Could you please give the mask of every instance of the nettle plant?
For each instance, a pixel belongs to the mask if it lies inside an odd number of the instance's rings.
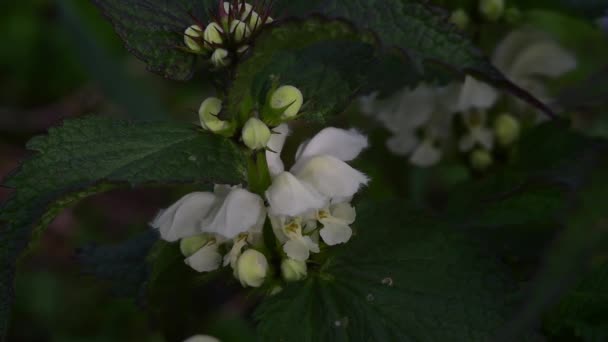
[[[535,339],[540,336],[538,319],[578,268],[588,263],[592,248],[605,238],[601,196],[608,187],[601,176],[606,142],[571,131],[567,122],[535,96],[512,82],[517,71],[507,79],[453,23],[464,29],[469,20],[463,12],[448,13],[425,2],[410,0],[243,1],[187,0],[93,0],[134,55],[146,62],[149,70],[173,81],[189,81],[195,72],[203,70],[216,86],[214,97],[201,98],[198,124],[171,122],[133,122],[93,116],[67,121],[27,144],[34,153],[4,183],[16,191],[2,208],[0,306],[3,336],[9,319],[17,260],[62,209],[90,195],[122,187],[140,187],[163,184],[188,184],[200,187],[152,217],[149,232],[119,245],[84,249],[80,259],[91,273],[107,280],[136,282],[127,291],[155,315],[175,296],[197,292],[209,282],[243,289],[255,308],[253,317],[261,341],[470,341]],[[509,149],[509,161],[480,179],[454,185],[443,202],[425,210],[408,199],[379,199],[367,193],[375,178],[351,165],[366,149],[381,150],[385,144],[372,145],[361,129],[332,127],[329,122],[358,99],[364,113],[377,116],[395,136],[389,144],[409,156],[411,163],[426,166],[439,162],[437,125],[459,113],[462,119],[456,149],[470,154],[472,167],[479,172],[488,168],[494,143]],[[523,132],[519,120],[510,115],[497,115],[494,134],[485,124],[486,112],[504,95],[545,119]],[[533,282],[528,269],[518,268],[519,246],[532,238],[536,250],[548,248],[540,271]],[[312,123],[323,128],[303,140],[290,135],[295,123],[300,127]],[[183,312],[181,331],[168,333],[171,338],[182,339],[204,331],[187,323]],[[480,12],[493,20],[504,11],[495,1],[483,1]],[[395,100],[377,93],[389,84],[406,90]],[[293,157],[282,153],[284,144],[293,139],[299,147]],[[549,230],[558,238],[548,247],[536,240]],[[558,68],[564,72],[572,67],[565,56]],[[552,227],[535,230],[530,239],[522,227]],[[376,164],[374,173],[389,171]]]

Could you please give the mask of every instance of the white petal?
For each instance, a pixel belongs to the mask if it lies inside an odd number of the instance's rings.
[[[334,224],[331,224],[323,226],[325,227],[320,230],[320,235],[323,240],[327,245],[331,246],[347,242],[351,238],[352,234],[352,229],[348,225]]]
[[[320,251],[318,245],[312,241],[310,237],[306,236],[297,239],[293,239],[288,241],[283,245],[283,249],[287,256],[293,259],[300,261],[305,261],[310,257],[310,252],[317,253]]]
[[[332,156],[326,155],[311,157],[301,168],[297,174],[295,174],[297,178],[304,182],[309,184],[319,192],[329,198],[353,196],[362,186],[367,184],[369,180],[364,174],[356,170],[344,162]]]
[[[319,192],[309,185],[302,182],[289,172],[283,172],[276,177],[265,193],[267,199],[270,205],[272,214],[276,215],[297,216],[311,210],[324,207],[327,201]]]
[[[240,233],[248,231],[258,223],[261,215],[265,215],[265,210],[262,199],[258,196],[246,190],[238,188],[233,188],[223,202],[218,204],[205,220],[203,220],[201,227],[203,232],[215,233],[229,239],[235,237]]]
[[[487,128],[482,126],[483,127],[478,127],[473,129],[471,133],[476,141],[487,150],[491,150],[493,146],[494,140],[494,138],[493,131]]]
[[[284,171],[284,165],[281,159],[281,154],[285,141],[289,134],[289,128],[287,124],[282,124],[272,129],[272,131],[278,134],[272,134],[267,146],[271,151],[266,151],[266,157],[268,164],[270,173],[273,177]]]
[[[247,245],[247,239],[240,236],[234,240],[232,246],[230,250],[224,257],[223,262],[224,266],[230,265],[235,271],[236,264],[239,257],[242,253],[243,248]]]
[[[545,35],[538,31],[526,30],[516,30],[508,34],[497,46],[492,57],[493,64],[497,66],[503,73],[509,74],[512,65],[520,52],[528,46],[545,39]]]
[[[330,210],[331,216],[337,219],[346,224],[351,224],[355,221],[356,217],[356,212],[355,208],[348,203],[341,203],[339,204],[335,204],[330,206]]]
[[[409,159],[412,164],[422,167],[429,167],[439,162],[441,158],[441,152],[438,148],[433,145],[432,141],[427,140],[421,144],[417,148]]]
[[[273,231],[275,236],[281,243],[285,243],[288,239],[283,230],[284,224],[285,226],[285,217],[283,216],[279,216],[271,215],[269,214],[268,216],[270,220]],[[269,207],[268,211],[270,212],[271,210]]]
[[[511,67],[509,74],[515,81],[522,78],[538,75],[539,76],[558,77],[576,68],[577,62],[575,56],[570,53],[552,41],[543,41],[528,47],[520,52]]]
[[[283,249],[287,256],[295,260],[301,261],[305,261],[309,258],[310,250],[303,240],[297,239],[287,241],[283,246]]]
[[[472,109],[487,109],[491,107],[496,103],[499,94],[496,90],[487,84],[479,81],[470,76],[467,76],[461,90],[459,101],[459,107],[460,111],[465,112]]]
[[[414,131],[406,130],[395,135],[388,139],[386,143],[389,150],[395,154],[404,156],[412,152],[413,149],[419,144],[420,140],[416,135]]]
[[[436,89],[423,84],[410,91],[409,89],[402,93],[401,98],[398,105],[398,109],[396,113],[399,117],[395,118],[393,122],[404,128],[416,128],[427,122],[436,108],[435,98],[437,94]]]
[[[298,159],[301,160],[320,155],[330,155],[343,161],[349,161],[355,159],[361,152],[361,151],[369,146],[367,137],[353,129],[349,130],[340,129],[332,127],[329,127],[322,130],[316,135],[302,148]]]
[[[200,233],[199,227],[201,222],[212,208],[216,198],[214,194],[206,192],[194,192],[183,197],[169,208],[160,212],[156,217],[151,224],[152,227],[159,229],[162,238],[167,241],[173,242],[185,237],[192,236]]]
[[[214,243],[204,247],[200,249],[195,253],[191,256],[185,259],[185,263],[192,268],[198,272],[209,272],[218,269],[220,265],[222,258],[218,251],[218,246]]]

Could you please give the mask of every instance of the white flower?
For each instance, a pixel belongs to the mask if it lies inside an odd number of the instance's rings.
[[[203,34],[205,42],[208,45],[219,45],[223,43],[223,39],[222,37],[223,33],[223,29],[221,27],[218,23],[212,22],[205,29]]]
[[[245,23],[239,20],[233,20],[231,23],[230,28],[230,32],[233,36],[236,42],[240,42],[250,36],[251,32],[249,26]]]
[[[292,259],[300,261],[306,261],[309,257],[311,253],[319,253],[320,250],[318,244],[309,236],[303,235],[302,227],[303,217],[297,217],[289,219],[284,216],[270,216],[270,218],[275,235],[279,241],[283,244],[283,251]]]
[[[317,219],[323,224],[323,228],[320,231],[320,235],[324,242],[330,246],[347,242],[352,237],[352,230],[349,225],[355,221],[356,213],[354,207],[347,203],[339,203],[337,204],[333,204],[328,208],[317,212]]]
[[[201,52],[203,48],[197,39],[201,38],[203,31],[201,27],[197,25],[192,25],[185,30],[184,35],[184,42],[188,48],[192,51],[197,52]]]
[[[297,115],[301,108],[303,103],[303,96],[300,90],[293,86],[289,85],[285,85],[280,87],[273,92],[270,99],[270,106],[274,109],[284,109],[283,116],[285,118],[291,118]]]
[[[260,230],[265,216],[265,208],[262,198],[246,190],[236,187],[216,185],[214,193],[204,192],[196,192],[185,196],[166,210],[161,210],[151,224],[152,227],[159,229],[161,236],[164,240],[172,242],[187,237],[203,233],[212,233],[231,240],[240,233]]]
[[[229,54],[227,50],[222,48],[218,48],[216,49],[215,49],[211,57],[211,63],[216,67],[223,67],[228,65],[230,61],[229,57],[228,56]]]
[[[412,90],[406,88],[397,92],[389,98],[382,100],[376,99],[376,95],[365,97],[361,100],[361,109],[365,114],[372,115],[381,122],[393,135],[387,142],[387,148],[397,155],[410,155],[410,162],[416,165],[424,167],[430,166],[438,162],[441,157],[441,151],[437,146],[450,136],[452,115],[459,111],[459,105],[460,87],[456,85],[451,85],[444,87],[432,87],[422,84]]]
[[[241,233],[234,239],[233,244],[230,251],[224,256],[223,265],[225,266],[230,265],[236,273],[236,264],[238,259],[242,253],[244,247],[248,245],[248,234]]]
[[[216,200],[216,195],[206,192],[194,192],[183,197],[170,207],[159,212],[151,224],[153,228],[159,229],[160,234],[162,239],[171,242],[187,237],[199,234],[201,233],[200,226],[202,221],[211,210]]]
[[[469,131],[468,133],[461,137],[459,144],[459,149],[464,152],[472,150],[475,146],[479,145],[488,150],[492,149],[494,142],[494,135],[492,130],[486,124],[486,113],[483,111],[477,111],[473,110],[465,113],[463,115],[464,122]]]
[[[529,30],[517,30],[509,34],[496,48],[492,58],[493,63],[514,83],[530,92],[542,101],[547,102],[551,100],[543,80],[545,78],[557,78],[576,68],[577,64],[575,56],[563,48],[556,42],[545,34],[540,32]],[[519,100],[517,105],[522,106]]]
[[[199,108],[198,112],[201,125],[203,128],[212,132],[219,132],[224,130],[228,128],[229,124],[225,121],[218,118],[218,116],[222,109],[222,101],[218,98],[213,97],[209,97],[202,102]]]
[[[273,215],[297,216],[313,209],[323,208],[332,198],[343,197],[351,197],[359,190],[361,186],[367,184],[369,178],[344,162],[355,158],[362,150],[368,146],[367,138],[355,130],[349,131],[330,127],[323,130],[309,141],[301,145],[296,156],[296,162],[289,172],[285,172],[283,163],[278,156],[268,158],[269,169],[274,177],[273,182],[265,194],[270,206]],[[287,134],[285,130],[283,135],[270,139],[269,148],[280,152]]]
[[[465,81],[461,88],[458,105],[459,111],[464,112],[472,110],[485,110],[491,108],[497,102],[499,94],[496,90],[487,84],[476,79],[470,76],[466,76]]]
[[[226,238],[231,239],[242,233],[252,230],[256,231],[260,231],[264,221],[263,220],[266,214],[263,200],[259,196],[239,187],[233,187],[216,185],[214,192],[218,198],[213,207],[201,223],[201,229],[203,232],[214,233]]]
[[[242,285],[245,286],[257,287],[261,286],[264,281],[268,271],[268,263],[266,257],[261,253],[253,249],[248,249],[240,256],[237,262],[236,274]]]
[[[266,158],[268,163],[269,171],[272,177],[274,177],[284,171],[284,165],[282,161],[280,156],[286,139],[290,132],[287,124],[281,124],[273,129],[272,132],[273,132],[267,145],[268,150],[266,153]]]

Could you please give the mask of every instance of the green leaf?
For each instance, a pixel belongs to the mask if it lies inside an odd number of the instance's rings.
[[[511,307],[510,299],[514,286],[497,263],[484,253],[482,248],[470,238],[438,221],[408,210],[400,202],[386,202],[360,209],[356,224],[356,234],[350,242],[334,249],[318,273],[310,274],[306,281],[288,286],[280,293],[263,301],[255,314],[262,340],[275,341],[486,341],[501,326]]]
[[[574,14],[584,15],[593,18],[598,18],[605,12],[608,7],[605,0],[537,0],[533,1],[521,0],[509,0],[509,4],[517,7],[521,9],[544,9],[559,10],[564,12],[569,15]]]
[[[3,274],[0,283],[0,337],[5,334],[11,304],[13,279],[16,260],[34,238],[63,208],[87,196],[119,186],[136,186],[173,183],[199,183],[208,182],[236,184],[244,182],[246,171],[246,159],[243,152],[234,144],[225,138],[197,131],[193,125],[177,123],[133,123],[97,117],[88,117],[81,119],[66,121],[62,127],[50,129],[48,136],[35,137],[28,144],[28,149],[38,152],[5,181],[5,185],[16,189],[11,198],[3,205],[0,215],[2,226],[0,233],[0,266]]]
[[[495,67],[491,63],[474,44],[452,25],[449,20],[449,14],[439,7],[435,7],[424,1],[410,0],[329,0],[322,3],[322,12],[332,18],[343,18],[355,24],[358,28],[375,33],[378,37],[387,47],[400,49],[419,67],[438,65],[446,67],[460,74],[472,74],[509,91],[550,115],[552,111],[541,102],[527,92],[511,82]]]
[[[374,50],[371,44],[372,37],[359,35],[347,24],[341,21],[329,21],[316,17],[304,21],[292,20],[263,31],[256,41],[252,56],[237,67],[237,74],[228,98],[227,111],[228,116],[248,117],[250,111],[256,109],[261,110],[272,84],[273,78],[278,79],[278,83],[296,86],[302,91],[305,103],[302,110],[306,118],[321,121],[328,116],[341,111],[346,107],[364,82],[366,69],[374,60]]]
[[[109,282],[110,289],[114,295],[122,297],[128,297],[137,299],[141,299],[149,273],[149,269],[146,259],[150,250],[154,244],[159,238],[157,231],[149,229],[121,243],[109,245],[91,245],[85,246],[79,250],[76,259],[80,265],[83,273],[94,277],[100,280]]]
[[[180,49],[183,45],[183,32],[190,26],[198,22],[205,23],[208,19],[208,13],[210,8],[218,3],[213,0],[92,0],[113,25],[116,31],[125,43],[127,49],[137,57],[147,63],[149,70],[170,79],[177,80],[187,80],[191,78],[195,67],[196,55]]]

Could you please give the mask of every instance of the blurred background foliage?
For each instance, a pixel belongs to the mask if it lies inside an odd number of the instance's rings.
[[[238,292],[238,285],[219,287],[198,278],[194,298],[185,274],[183,284],[174,284],[180,272],[190,272],[185,266],[157,291],[167,310],[149,315],[147,311],[154,303],[123,299],[108,284],[94,280],[84,272],[78,262],[78,250],[97,244],[114,244],[140,235],[157,210],[192,188],[183,187],[135,191],[117,190],[89,199],[62,213],[54,222],[37,247],[24,261],[17,280],[15,313],[12,319],[9,341],[177,341],[197,332],[218,336],[223,341],[247,341],[253,333],[251,323],[243,320],[252,310]],[[26,155],[24,147],[26,141],[65,119],[93,113],[140,120],[162,119],[170,116],[178,120],[195,121],[198,104],[213,90],[204,74],[198,73],[194,82],[183,83],[169,82],[145,70],[145,65],[127,52],[111,27],[89,1],[67,0],[0,1],[0,113],[0,176],[8,175]],[[470,33],[488,54],[512,27],[531,26],[551,34],[566,48],[577,55],[579,68],[551,85],[555,93],[563,92],[570,101],[573,120],[589,134],[608,137],[607,101],[600,89],[607,86],[608,37],[593,21],[565,12],[538,8],[528,11],[512,11],[508,22],[485,23],[483,27]],[[377,123],[372,123],[353,108],[336,120],[335,125],[362,127],[372,140],[372,147],[356,164],[374,179],[365,196],[376,200],[403,195],[417,206],[427,208],[444,202],[447,193],[457,185],[481,176],[470,171],[463,160],[449,160],[429,169],[412,168],[405,159],[390,154],[383,144],[389,133]],[[548,331],[566,339],[590,331],[573,319],[571,326],[555,319],[566,302],[546,318]],[[475,1],[438,1],[449,9],[468,8],[475,12]],[[606,311],[581,313],[592,317],[601,327],[607,324]],[[605,298],[608,294],[587,281],[580,284],[578,288],[599,291]],[[194,314],[183,321],[173,314],[186,308]],[[605,274],[605,259],[597,259],[595,273]],[[296,128],[296,135],[305,136],[319,127]],[[9,189],[0,188],[0,202],[10,195]],[[552,235],[551,228],[542,228],[541,236]],[[287,146],[287,150],[295,150],[296,146]]]

